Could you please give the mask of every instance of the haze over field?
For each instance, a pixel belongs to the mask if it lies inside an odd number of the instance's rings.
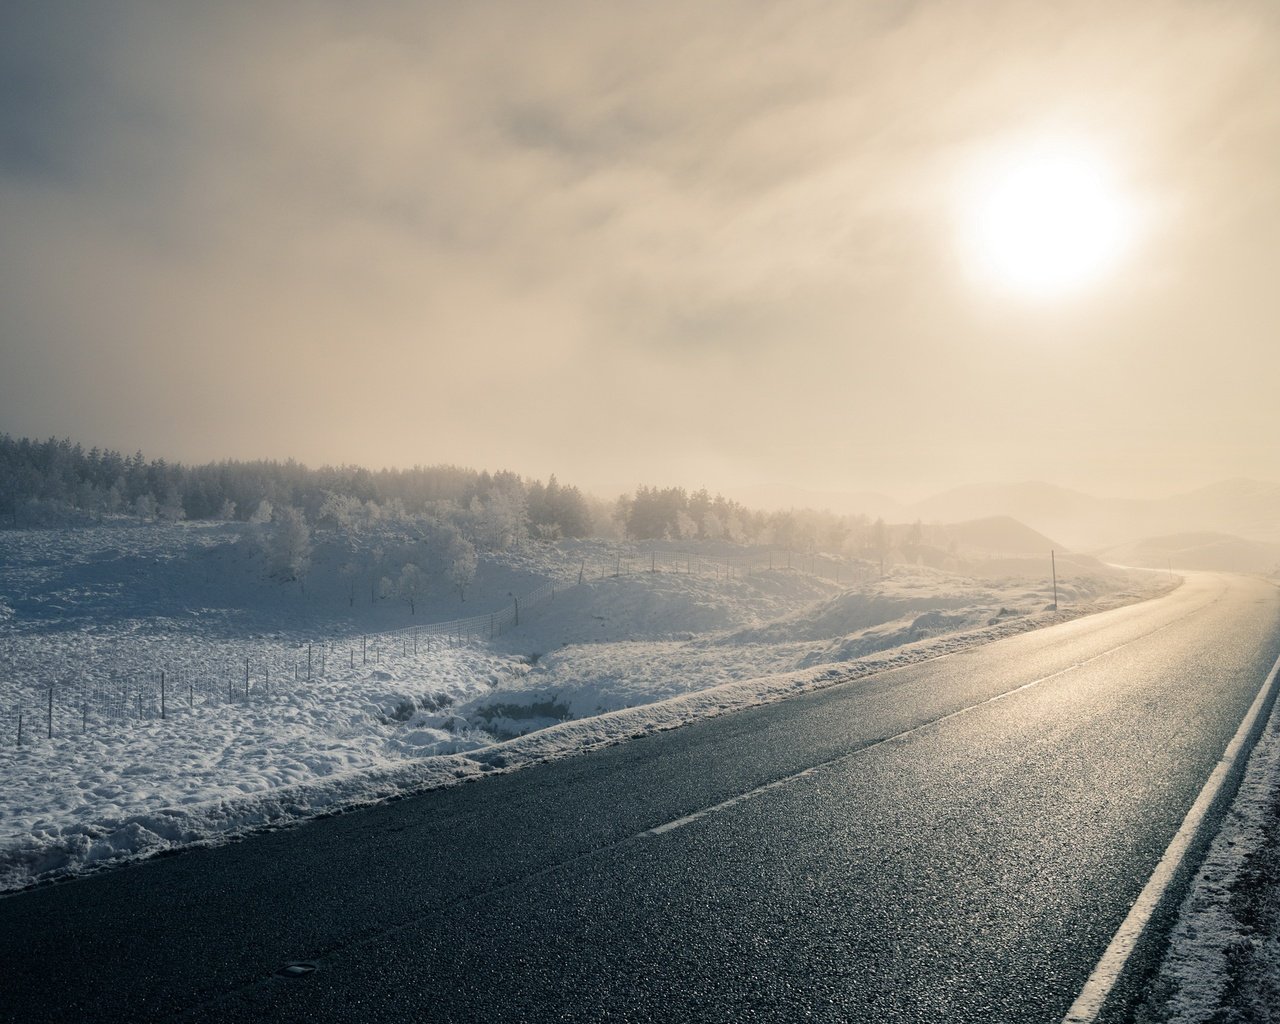
[[[184,461],[268,457],[378,466],[449,462],[560,476],[607,497],[647,479],[745,493],[881,491],[906,504],[975,480],[1047,480],[1106,498],[1160,498],[1228,478],[1278,479],[1274,268],[1280,223],[1280,8],[1267,0],[944,4],[649,4],[616,9],[575,2],[532,4],[91,5],[16,0],[0,17],[0,429],[24,436],[64,435]]]

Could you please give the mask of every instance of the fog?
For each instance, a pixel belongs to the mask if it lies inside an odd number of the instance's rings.
[[[602,5],[585,3],[217,5],[6,3],[0,27],[0,431],[54,435],[186,461],[266,457],[387,466],[448,462],[560,477],[608,496],[645,480],[745,493],[879,491],[910,502],[963,482],[1040,479],[1110,497],[1154,497],[1233,477],[1278,478],[1274,256],[1280,235],[1280,11],[1271,2],[985,3]],[[962,235],[974,175],[988,157],[1047,136],[1099,152],[1132,214],[1123,257],[1102,277],[1066,294],[1026,296],[974,275]]]

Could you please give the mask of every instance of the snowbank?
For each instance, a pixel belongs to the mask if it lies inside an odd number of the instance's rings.
[[[1185,898],[1157,979],[1138,1019],[1146,1024],[1157,1021],[1175,1024],[1206,1024],[1211,1021],[1248,1021],[1263,1024],[1280,1019],[1280,706],[1278,702],[1250,758],[1240,789]]]
[[[313,615],[295,590],[245,576],[234,545],[220,527],[139,528],[10,532],[0,543],[0,891],[136,859],[181,846],[225,842],[260,829],[571,754],[999,638],[1087,611],[1099,597],[1113,605],[1138,596],[1118,574],[1063,581],[1060,598],[1072,608],[1051,613],[1047,583],[974,581],[922,568],[895,567],[887,578],[852,587],[792,569],[715,567],[699,575],[695,559],[666,555],[666,570],[612,576],[622,557],[586,542],[538,548],[483,567],[493,588],[557,579],[557,596],[495,642],[459,644],[362,633],[374,622],[336,598],[327,604],[313,593]],[[25,734],[16,744],[18,714]]]

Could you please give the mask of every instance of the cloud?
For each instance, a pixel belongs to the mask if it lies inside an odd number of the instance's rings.
[[[1071,335],[1093,362],[1068,369],[1072,424],[1097,414],[1098,379],[1116,371],[1097,350],[1103,337],[1123,353],[1163,338],[1169,387],[1188,381],[1198,339],[1184,321],[1188,307],[1237,325],[1242,339],[1277,311],[1250,273],[1280,212],[1274,169],[1280,150],[1280,25],[1267,3],[1018,4],[774,5],[746,1],[611,9],[593,3],[214,5],[7,5],[0,37],[0,266],[0,428],[59,434],[193,458],[256,454],[370,462],[463,461],[604,482],[665,474],[679,450],[731,478],[783,477],[815,486],[893,486],[938,473],[937,438],[955,443],[950,471],[1022,476],[1049,457],[1087,475],[1069,441],[1033,417],[1015,445],[989,446],[995,410],[1027,418],[1035,404],[1005,401],[1044,375],[1025,342]],[[1151,209],[1150,234],[1126,290],[1038,320],[967,294],[952,234],[957,179],[977,152],[1044,129],[1096,138]],[[1122,375],[1139,405],[1174,431],[1183,429],[1136,369]],[[1261,444],[1248,446],[1250,473],[1273,471]],[[1173,456],[1149,471],[1153,485],[1182,470]],[[1230,385],[1213,402],[1239,402],[1243,387]]]

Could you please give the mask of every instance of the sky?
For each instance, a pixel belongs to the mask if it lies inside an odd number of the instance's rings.
[[[640,483],[885,492],[907,500],[968,481],[1041,479],[1105,495],[1158,496],[1228,477],[1280,478],[1280,287],[1280,7],[1271,0],[1089,2],[655,3],[92,3],[8,0],[0,11],[0,430],[191,461],[261,457],[376,466],[451,463],[561,478],[607,496]],[[1054,170],[1087,164],[1115,211],[1096,223],[1055,192],[1005,216],[1033,240],[997,270],[977,240],[993,223],[992,200],[1010,194],[1008,169],[1043,151]],[[1016,275],[1064,252],[1064,229],[1110,244],[1071,285],[1037,290]]]

